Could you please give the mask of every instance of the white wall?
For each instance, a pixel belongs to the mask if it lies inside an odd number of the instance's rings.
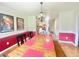
[[[78,12],[79,9],[75,9],[77,10],[65,11],[61,12],[60,11],[59,16],[56,20],[56,33],[58,36],[59,32],[64,32],[68,33],[66,32],[70,33],[74,33],[76,35],[75,40],[75,46],[79,45],[78,44],[78,34],[79,30],[78,32],[79,24],[79,10]]]
[[[57,39],[59,39],[58,35],[59,37],[59,26],[60,28],[59,23],[59,17],[56,17],[55,20],[55,34]]]
[[[74,11],[62,11],[64,12],[60,12],[58,16],[55,20],[56,20],[56,25],[55,23],[56,29],[55,33],[56,33],[58,40],[59,38],[59,34],[60,32],[64,32],[68,33],[66,32],[71,33],[75,33],[75,22],[74,15]]]
[[[49,21],[49,25],[50,31],[54,32],[54,23],[55,25],[54,19],[50,19]]]
[[[53,12],[52,10],[48,12],[46,12],[46,16],[49,16],[49,27],[50,31],[52,31],[53,33],[54,29],[54,22],[53,22],[58,15],[58,12],[56,11]]]
[[[36,31],[36,16],[28,16],[27,27],[29,32],[30,31]]]
[[[25,27],[24,25],[25,29],[21,31],[17,31],[16,22],[16,17],[20,17],[23,18],[25,23],[23,24],[26,25],[27,25],[26,19],[27,21],[26,17],[27,18],[25,15],[21,14],[15,10],[13,9],[11,9],[7,7],[0,5],[0,13],[1,13],[14,16],[14,31],[12,32],[0,33],[0,37],[5,37],[7,35],[18,33],[25,31],[27,31],[26,26]]]
[[[76,21],[75,23],[74,11],[68,11],[64,12],[61,12],[59,15],[59,32],[71,32],[75,33],[75,25]]]

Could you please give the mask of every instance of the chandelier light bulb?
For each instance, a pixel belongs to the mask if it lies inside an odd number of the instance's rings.
[[[41,12],[40,14],[41,18],[43,15]]]

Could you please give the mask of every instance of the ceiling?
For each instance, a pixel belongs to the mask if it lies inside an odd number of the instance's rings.
[[[15,10],[21,13],[27,14],[29,15],[33,14],[31,15],[35,15],[39,14],[41,5],[40,6],[40,2],[0,2],[0,5],[5,6],[8,8],[14,9]],[[44,2],[43,5],[43,11],[50,14],[50,13],[54,14],[58,13],[62,11],[66,11],[76,9],[74,8],[79,8],[79,3],[77,2]]]

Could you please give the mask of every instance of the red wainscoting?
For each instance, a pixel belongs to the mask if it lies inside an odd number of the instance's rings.
[[[19,34],[14,34],[16,35],[7,36],[9,37],[0,38],[0,52],[6,49],[7,48],[8,48],[17,43],[16,36]],[[22,32],[24,33],[18,33],[20,34],[24,34],[25,33],[27,38],[27,34],[29,34],[29,32]],[[35,33],[34,31],[32,37],[36,34]]]
[[[59,33],[59,39],[63,41],[67,41],[75,43],[75,34],[73,33]]]
[[[0,39],[0,51],[1,51],[15,44],[16,44],[16,36],[14,35],[12,36],[11,36]]]

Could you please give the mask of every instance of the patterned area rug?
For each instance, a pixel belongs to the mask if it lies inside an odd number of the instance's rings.
[[[19,56],[24,57],[29,57],[27,56],[32,57],[56,57],[55,49],[54,46],[53,37],[52,37],[49,35],[36,35],[36,36],[31,39],[30,40],[32,41],[28,41],[22,45],[11,52],[6,55],[9,57],[21,57]],[[45,47],[45,45],[46,45],[46,46]]]

